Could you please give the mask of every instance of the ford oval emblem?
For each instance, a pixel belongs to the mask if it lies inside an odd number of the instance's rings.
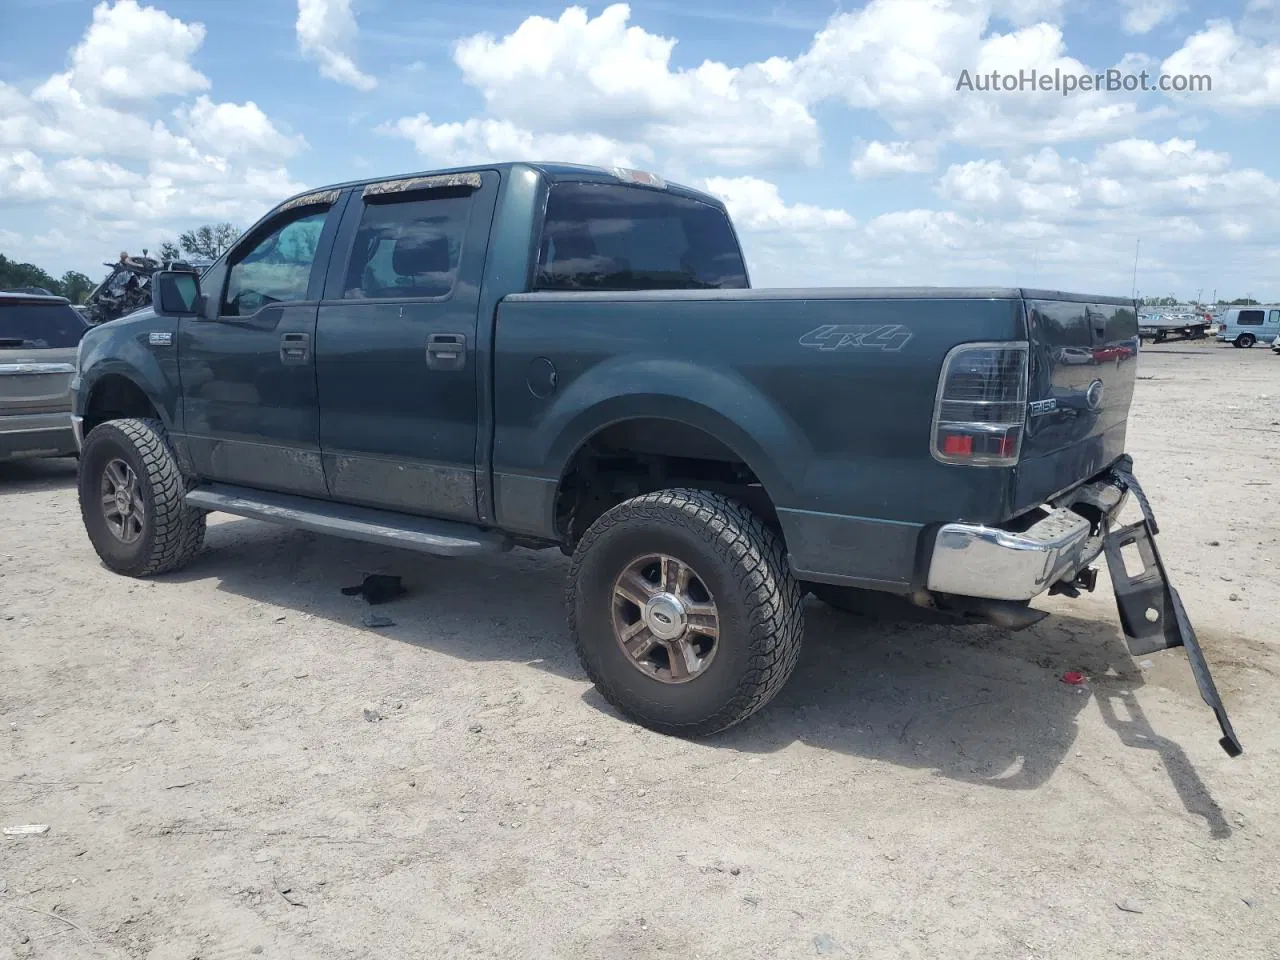
[[[1090,410],[1095,410],[1099,409],[1102,403],[1104,392],[1104,383],[1100,380],[1094,380],[1087,389],[1086,396],[1086,401],[1087,405]]]

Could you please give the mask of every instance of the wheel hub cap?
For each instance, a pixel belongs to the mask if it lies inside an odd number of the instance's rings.
[[[669,555],[651,554],[637,558],[627,565],[615,580],[613,592],[612,623],[617,643],[634,667],[649,677],[664,683],[685,683],[701,675],[711,664],[719,648],[719,619],[717,605],[708,588],[691,566]]]
[[[657,639],[664,641],[674,640],[685,632],[687,625],[687,616],[684,604],[680,598],[672,594],[663,593],[651,598],[644,606],[644,622]]]

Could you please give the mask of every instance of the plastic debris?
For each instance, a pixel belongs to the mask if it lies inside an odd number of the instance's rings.
[[[42,835],[49,832],[50,826],[46,824],[26,824],[7,827],[3,828],[3,835],[13,837],[35,835]]]
[[[1083,684],[1086,678],[1082,672],[1076,671],[1066,671],[1060,678],[1061,682],[1069,685],[1076,686]]]
[[[408,592],[404,587],[399,576],[380,574],[367,574],[361,584],[341,589],[342,594],[349,596],[361,596],[368,604],[375,605],[386,603],[403,595]]]

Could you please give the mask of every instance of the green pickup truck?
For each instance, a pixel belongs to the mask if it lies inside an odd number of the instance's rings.
[[[201,545],[206,511],[221,511],[445,556],[555,546],[572,556],[567,594],[569,626],[588,675],[624,714],[658,731],[696,737],[731,727],[765,705],[791,674],[800,649],[804,593],[846,609],[887,594],[952,620],[1026,627],[1044,616],[1028,602],[1046,592],[1074,595],[1095,585],[1094,560],[1131,546],[1147,559],[1138,575],[1111,561],[1122,624],[1135,654],[1184,645],[1231,754],[1240,751],[1176,593],[1167,583],[1153,539],[1156,527],[1124,452],[1139,340],[1133,301],[1016,289],[750,289],[744,257],[722,202],[637,170],[519,162],[379,179],[312,190],[275,207],[205,273],[162,271],[153,282],[153,307],[90,330],[77,355],[75,422],[83,444],[79,495],[88,536],[109,568],[138,577],[184,565]],[[1130,492],[1144,507],[1144,520],[1121,528],[1113,522]]]

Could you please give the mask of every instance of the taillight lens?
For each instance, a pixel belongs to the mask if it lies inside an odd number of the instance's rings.
[[[1027,376],[1028,350],[1026,342],[963,344],[951,350],[944,361],[938,389],[933,426],[932,453],[941,462],[985,466],[1009,466],[1018,461],[1027,411]]]

